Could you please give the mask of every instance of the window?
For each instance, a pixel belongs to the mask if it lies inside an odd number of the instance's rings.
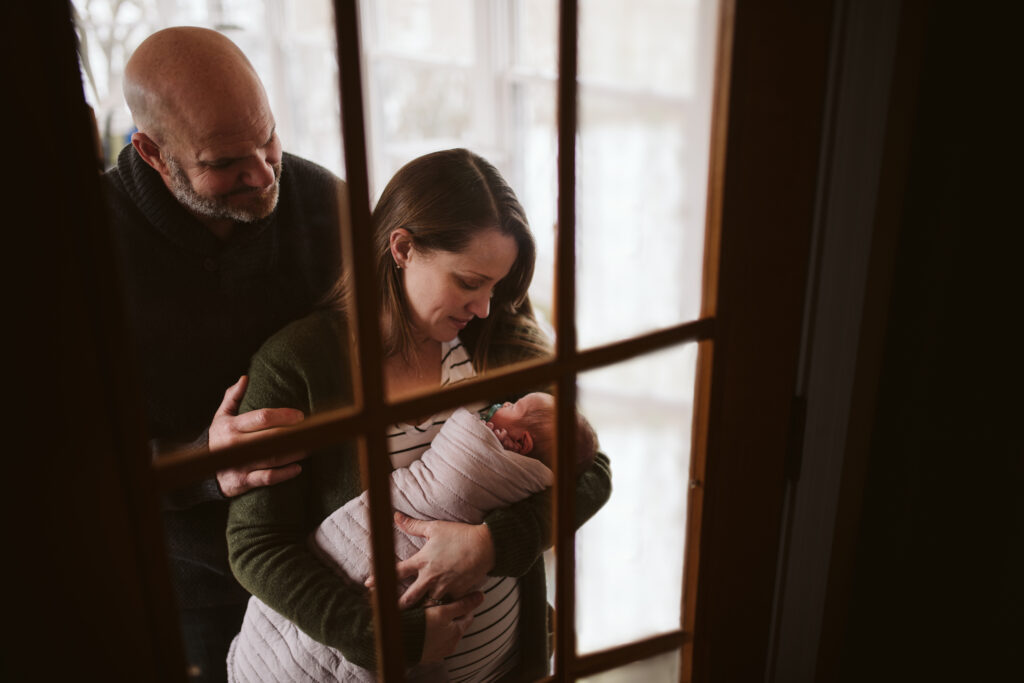
[[[577,269],[577,324],[580,348],[589,348],[698,318],[716,9],[714,0],[681,2],[585,3],[580,16],[580,98]],[[553,318],[557,193],[558,6],[554,3],[522,0],[495,2],[391,0],[364,4],[361,14],[372,201],[401,164],[426,151],[464,145],[482,154],[502,169],[527,209],[540,252],[531,297],[546,321]],[[580,535],[577,615],[580,652],[588,652],[679,629],[696,349],[692,343],[671,351],[582,373],[579,377],[580,401],[613,458],[616,493],[605,512],[584,527]],[[328,3],[235,2],[104,5],[95,0],[80,7],[87,51],[96,52],[86,76],[102,120],[128,128],[114,61],[126,58],[135,43],[158,26],[199,22],[224,31],[244,49],[265,79],[286,148],[344,174],[340,150],[334,45]],[[637,584],[627,580],[640,556],[660,571]],[[602,540],[609,538],[631,539],[611,554]],[[109,38],[120,30],[126,38],[113,50]],[[622,597],[616,604],[601,598],[612,590]],[[548,576],[553,578],[556,564],[550,552]],[[150,18],[146,30],[138,30],[142,17]],[[556,600],[552,579],[548,597]]]
[[[583,2],[580,17],[580,111],[577,210],[576,322],[581,349],[697,319],[700,309],[700,287],[717,2]],[[550,320],[552,316],[557,180],[557,4],[533,1],[443,3],[390,0],[368,4],[362,17],[374,183],[378,191],[400,165],[423,151],[463,145],[482,151],[502,169],[526,207],[539,248],[531,299]],[[615,495],[606,509],[581,529],[577,634],[583,653],[666,631],[678,625],[685,525],[685,481],[689,480],[690,431],[697,348],[693,344],[662,355],[579,375],[582,412],[594,417],[605,448],[614,455]],[[664,573],[637,585],[627,580],[640,554]],[[600,539],[627,538],[618,553],[609,553]],[[614,604],[600,598],[612,589],[622,597]]]
[[[575,206],[582,203],[575,189],[567,194],[563,184],[562,201],[557,210],[559,243],[551,258],[558,264],[552,269],[560,304],[548,310],[563,312],[553,316],[553,324],[558,333],[558,355],[553,362],[538,365],[516,375],[496,378],[526,386],[536,377],[556,382],[560,401],[575,402],[577,372],[587,371],[590,387],[585,395],[598,414],[604,397],[603,416],[627,435],[622,441],[627,443],[642,430],[655,437],[634,445],[635,450],[658,449],[658,431],[650,426],[661,421],[664,441],[671,443],[673,436],[689,441],[689,411],[673,410],[673,402],[687,402],[692,396],[696,364],[696,346],[691,344],[654,356],[644,356],[633,365],[618,365],[617,361],[625,360],[638,353],[671,347],[680,342],[710,339],[711,322],[706,319],[663,329],[657,333],[594,348],[595,339],[581,340],[582,352],[577,347],[574,331],[583,322],[575,315],[573,292],[584,289],[574,263],[586,243],[582,236],[576,241],[572,229],[575,225]],[[618,594],[634,605],[638,613],[648,612],[644,608],[662,608],[668,602],[670,615],[662,623],[641,620],[629,619],[637,615],[617,610],[611,619],[586,610],[589,605],[604,602],[611,586],[624,577],[596,570],[589,579],[584,573],[579,580],[575,571],[577,554],[572,542],[571,525],[566,521],[571,488],[563,478],[559,483],[558,512],[558,540],[553,575],[558,577],[553,594],[558,622],[554,675],[559,680],[572,679],[581,674],[601,671],[657,652],[679,650],[687,639],[681,629],[683,529],[679,528],[673,545],[677,562],[664,562],[667,579],[658,582],[654,576],[648,578],[655,591],[667,584],[675,589],[663,594],[634,599],[627,584],[618,586]],[[382,110],[373,138],[384,151],[375,158],[403,157],[410,154],[408,146],[445,147],[481,132],[485,135],[501,128],[494,122],[485,126],[474,116],[426,117],[432,128],[426,128],[420,113],[449,105],[436,91],[440,90],[457,102],[454,111],[473,110],[471,94],[478,84],[469,75],[482,67],[467,57],[472,54],[473,36],[480,36],[477,27],[493,19],[484,12],[485,18],[465,25],[469,38],[459,37],[459,25],[434,24],[444,30],[447,45],[441,58],[429,59],[406,48],[405,53],[395,50],[392,43],[401,44],[402,23],[393,30],[383,22],[397,3],[374,4],[372,29],[381,39],[379,45],[369,50],[370,64],[365,71],[382,95],[372,102],[369,111]],[[548,73],[533,77],[543,85],[532,101],[522,93],[522,76],[510,75],[508,64],[516,65],[514,60],[503,60],[491,53],[477,60],[485,65],[490,78],[483,78],[479,87],[485,90],[494,82],[506,93],[495,98],[513,112],[512,120],[522,120],[522,110],[546,104],[550,112],[561,112],[560,118],[551,117],[516,131],[515,126],[505,138],[526,140],[519,156],[524,160],[530,158],[529,150],[544,149],[544,140],[559,140],[558,146],[548,146],[549,156],[557,150],[563,160],[557,167],[552,157],[545,160],[555,177],[572,182],[573,162],[566,163],[566,156],[575,157],[576,138],[575,119],[569,112],[575,109],[575,77],[563,62],[558,107],[552,107],[549,94],[546,102],[543,95],[552,91],[555,82]],[[621,491],[650,492],[650,482],[658,476],[656,467],[643,467],[651,463],[665,467],[667,476],[675,478],[675,487],[668,486],[664,496],[676,517],[670,521],[682,527],[685,495],[691,480],[685,448],[664,448],[668,453],[662,461],[633,452],[622,456],[623,466],[613,465],[617,482],[622,481]],[[639,116],[630,116],[628,107],[606,116],[603,112],[595,116],[595,149],[600,149],[602,132],[607,140],[615,119],[634,119],[634,135],[652,140],[661,132],[657,127],[659,117],[671,119],[655,107],[649,107]],[[631,430],[626,420],[637,417],[622,409],[631,397],[630,390],[644,393],[634,387],[650,387],[659,367],[668,377],[678,379],[678,393],[672,394],[671,387],[660,387],[663,404],[655,400],[645,405],[647,415],[640,430]],[[604,537],[589,545],[592,556],[589,566],[607,568],[609,559],[620,553],[609,553],[608,538],[619,538],[630,531],[612,527],[605,530]],[[621,513],[636,535],[643,537],[642,530],[653,525],[650,516],[635,513],[627,504]],[[577,621],[608,626],[616,622],[625,629],[618,633],[607,628],[596,634],[586,631]],[[518,26],[529,8],[537,11],[538,5],[528,6],[524,3],[507,5],[517,11],[509,25]],[[341,99],[356,111],[346,108],[345,115],[355,120],[362,112],[350,102],[356,93],[345,88]],[[428,24],[425,31],[417,32],[418,44],[427,48],[434,44]],[[575,31],[563,31],[561,48],[573,50]],[[589,141],[588,129],[585,125],[580,132],[582,155]],[[670,363],[690,370],[674,374],[663,369]],[[599,433],[608,433],[614,444],[614,428],[606,432],[599,418],[596,424]],[[349,178],[352,182],[356,161],[350,155],[348,162]],[[621,97],[622,93],[609,86],[609,95]],[[679,323],[684,314],[678,313],[668,321]],[[609,153],[604,166],[615,166]],[[636,472],[636,480],[631,487],[629,473]],[[657,508],[657,502],[647,500],[647,508]],[[427,11],[424,3],[411,3],[423,11]],[[449,399],[435,405],[440,408],[451,403]],[[538,242],[544,245],[543,231],[539,231]],[[591,241],[600,244],[604,235],[599,235]],[[657,398],[659,386],[654,382],[655,390],[650,392]],[[354,222],[354,234],[360,231],[359,222]],[[580,394],[584,396],[584,383],[581,375]],[[500,134],[489,141],[496,147]],[[514,32],[510,40],[493,42],[517,42]],[[638,505],[642,499],[638,495],[632,500]],[[560,136],[551,135],[557,125]],[[399,17],[408,20],[408,14],[398,13]],[[554,33],[555,21],[547,24]],[[676,230],[666,229],[664,234],[673,234]],[[665,326],[648,323],[648,328]],[[700,486],[694,477],[694,491]],[[588,544],[581,540],[581,548],[586,549]],[[342,61],[347,56],[342,45]],[[679,195],[673,195],[673,200],[679,203]],[[576,26],[570,13],[570,25]],[[486,139],[480,146],[488,147]],[[575,638],[582,635],[580,644]],[[390,176],[391,168],[383,176]]]
[[[704,411],[695,423],[696,427],[693,437],[698,454],[709,449],[709,437],[714,438],[717,433],[724,454],[739,432],[726,429],[733,419],[745,419],[752,414],[747,401],[737,401],[743,409],[730,414],[730,420],[714,417],[723,415],[722,406],[714,400],[721,401],[726,388],[732,386],[733,377],[722,374],[708,374],[725,355],[724,351],[735,351],[739,346],[736,335],[746,330],[738,310],[755,322],[758,316],[740,306],[735,306],[737,299],[743,298],[736,293],[736,284],[744,281],[745,275],[738,275],[733,269],[744,263],[741,257],[738,262],[722,258],[722,271],[718,270],[718,235],[713,231],[707,249],[710,257],[704,261],[707,265],[704,315],[711,315],[691,324],[683,323],[650,333],[644,332],[635,339],[596,347],[581,336],[581,350],[571,343],[568,332],[577,322],[582,331],[583,324],[573,319],[564,305],[559,307],[560,316],[552,315],[554,325],[560,332],[559,339],[561,344],[559,358],[552,363],[535,366],[514,377],[506,376],[492,378],[471,386],[457,389],[441,396],[388,406],[379,401],[379,391],[367,390],[363,409],[367,412],[358,416],[338,414],[332,424],[320,423],[304,433],[269,441],[259,446],[198,460],[187,458],[162,463],[160,477],[166,486],[212,471],[220,463],[252,456],[264,449],[299,447],[355,427],[358,419],[369,419],[372,424],[382,424],[389,412],[419,410],[428,406],[437,406],[443,403],[466,400],[499,388],[545,379],[556,379],[560,382],[561,398],[572,398],[576,390],[573,380],[576,374],[607,367],[636,356],[677,346],[688,341],[697,341],[701,347],[695,373],[699,390],[696,402],[700,410]],[[677,629],[671,633],[641,641],[639,646],[629,646],[577,658],[573,652],[570,623],[572,609],[560,609],[558,613],[560,621],[559,648],[556,655],[556,677],[566,680],[577,675],[606,670],[628,661],[666,651],[672,651],[691,642],[691,634],[714,633],[718,623],[727,617],[713,614],[701,625],[707,628],[703,631],[693,629],[695,617],[692,611],[684,616],[686,630]],[[569,201],[564,193],[559,209],[561,249],[557,251],[560,267],[555,271],[562,276],[558,288],[563,302],[574,300],[573,293],[583,289],[576,280],[577,270],[573,266],[577,256],[576,245],[572,242],[573,210],[577,202]],[[560,607],[573,606],[573,576],[563,568],[574,565],[572,544],[564,542],[570,537],[563,525],[559,533],[559,580],[556,598]],[[734,466],[739,461],[731,461],[728,456],[717,452],[716,471],[721,475],[714,505],[716,510],[724,509],[736,518],[749,519],[750,514],[743,514],[743,506],[732,507],[726,504],[732,495],[725,484],[733,481],[730,477],[737,477]],[[576,160],[576,141],[571,117],[563,117],[561,145],[563,163],[558,177],[563,181],[574,180],[574,165],[567,160]],[[701,567],[721,561],[722,556],[714,554],[726,543],[727,534],[721,533],[722,528],[729,530],[733,522],[718,528],[720,517],[712,524],[703,526],[714,530],[715,534],[703,536],[707,543],[701,542]],[[693,500],[697,503],[691,509],[699,511],[706,480],[699,455],[695,460],[696,468],[692,481]],[[720,206],[722,186],[713,183],[710,225],[732,225],[729,220],[723,219]],[[362,162],[359,151],[349,149],[347,173],[351,186],[359,186]],[[733,234],[724,228],[722,234],[722,253],[733,255],[740,252],[732,251],[736,239],[749,237],[750,233],[738,228]],[[804,150],[790,150],[796,158],[789,168],[797,172],[786,177],[791,183],[796,173],[804,173],[800,178],[805,178],[807,158],[815,155]],[[720,176],[715,182],[721,183],[725,175],[721,165],[726,155],[721,136],[725,134],[720,127],[718,140],[711,155]],[[800,277],[789,277],[780,285],[765,286],[775,295],[784,294],[780,299],[784,305],[791,305],[792,282]],[[575,80],[570,67],[562,63],[562,77],[568,76],[568,85],[561,90],[563,108],[576,101],[571,97],[565,98],[566,93],[572,94]],[[749,61],[737,60],[739,68],[737,82],[749,87],[754,80]],[[342,64],[351,66],[351,59],[359,53],[350,52],[352,35],[342,33],[348,40],[343,39],[340,46]],[[353,30],[354,21],[346,25],[345,18],[352,19],[352,7],[347,3],[337,3],[339,13],[343,13],[339,21],[342,30]],[[350,111],[354,91],[348,90],[343,101],[347,103],[346,124],[349,131],[360,128],[352,123],[352,115],[362,116],[360,111]],[[688,597],[694,595],[697,587],[695,580],[697,564],[691,561],[684,591]],[[787,334],[772,335],[766,332],[762,348],[767,349],[774,342],[778,346],[787,347]],[[774,425],[778,423],[771,403],[764,406],[761,419]],[[394,619],[387,608],[382,606],[382,631],[386,634]],[[588,107],[581,90],[580,104],[581,124],[586,125]],[[802,253],[797,249],[792,253],[790,262],[797,265],[793,271],[800,271]],[[786,381],[785,357],[776,358],[782,369],[778,374],[785,376],[777,383],[785,387]],[[750,47],[749,35],[738,31],[738,47]],[[563,3],[571,21],[567,25],[575,25],[574,3]],[[700,603],[700,610],[714,603],[716,596],[712,591]],[[585,130],[581,129],[579,160],[586,154]],[[744,367],[739,353],[734,353],[730,358],[732,368]],[[788,334],[792,327],[787,319],[780,319],[778,327]],[[366,177],[360,189],[370,201],[370,183]],[[700,528],[701,522],[698,516],[691,516],[688,522],[691,528]],[[812,74],[795,79],[798,86],[815,79]],[[572,31],[562,33],[563,44],[572,45]],[[371,480],[380,483],[384,473],[371,471]],[[724,26],[732,28],[733,15],[727,10]],[[732,44],[727,41],[722,48],[723,54],[732,55]],[[731,187],[735,191],[737,182],[740,190],[748,188],[742,183],[743,177],[740,173],[739,178]],[[587,227],[581,213],[577,231],[581,234]],[[733,308],[716,309],[716,302],[727,301]],[[581,75],[586,74],[586,61],[581,52]],[[751,420],[750,433],[757,432],[758,420]],[[750,152],[749,140],[742,140],[747,146],[739,145],[742,152]],[[778,462],[772,452],[764,460],[773,464]],[[701,579],[707,585],[704,577],[715,581],[713,573],[704,573]],[[695,535],[690,536],[690,548],[695,554]],[[766,190],[777,190],[778,186],[766,181]],[[800,247],[801,234],[794,234],[793,241]],[[350,85],[354,73],[350,73],[342,80]],[[662,328],[663,323],[656,321],[647,328]],[[387,510],[378,510],[377,518],[387,517]],[[720,89],[718,102],[723,104],[727,100]],[[684,659],[683,676],[692,661]],[[581,21],[585,19],[587,12],[585,3],[581,11]],[[724,64],[721,75],[729,75],[728,64]],[[757,532],[771,528],[771,519]],[[724,91],[725,85],[721,76],[717,86]],[[732,575],[742,574],[742,568],[733,568]],[[750,54],[738,50],[736,54],[748,58]],[[586,183],[582,174],[575,174],[580,177],[580,187]],[[793,34],[781,30],[778,35],[784,37]],[[776,444],[765,444],[765,451],[774,448]],[[763,223],[770,226],[772,219],[766,216]],[[810,43],[818,34],[812,33],[807,39]],[[749,27],[748,23],[738,22],[737,27]],[[770,578],[772,572],[767,572],[759,578]],[[808,94],[809,99],[820,92],[813,91]],[[807,108],[813,114],[807,117],[814,121],[812,106]],[[712,344],[716,345],[714,355],[710,354]],[[748,17],[756,14],[744,15],[744,21],[751,21]],[[766,101],[763,92],[758,91],[762,98],[760,102]],[[719,125],[724,127],[724,118],[719,118]],[[770,502],[766,517],[771,517]],[[581,42],[585,40],[585,34],[581,32]],[[355,142],[348,136],[349,146]],[[370,434],[371,448],[374,436]],[[559,504],[565,504],[563,495]],[[723,35],[733,35],[727,30]],[[381,579],[387,579],[384,571]],[[729,585],[741,585],[738,581]],[[723,109],[718,114],[724,117]],[[694,609],[691,600],[689,609]],[[353,164],[353,157],[359,163]]]

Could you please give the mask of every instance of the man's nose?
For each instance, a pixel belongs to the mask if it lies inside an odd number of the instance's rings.
[[[243,181],[247,186],[255,188],[269,188],[275,181],[275,174],[272,160],[265,154],[256,154],[250,160],[243,172]]]

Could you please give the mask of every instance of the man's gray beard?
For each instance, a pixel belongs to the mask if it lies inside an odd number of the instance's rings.
[[[251,223],[263,219],[275,209],[279,196],[280,178],[283,168],[281,161],[273,165],[275,180],[271,193],[261,200],[260,204],[253,208],[232,207],[226,196],[212,197],[203,196],[196,192],[189,179],[179,164],[173,158],[167,157],[166,162],[171,172],[172,183],[170,189],[172,193],[181,204],[194,213],[204,217],[216,219],[228,219],[245,223]]]

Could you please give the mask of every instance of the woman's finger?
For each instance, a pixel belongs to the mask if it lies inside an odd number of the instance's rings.
[[[418,553],[396,564],[396,577],[399,582],[412,577],[416,577],[423,564],[418,558]],[[372,574],[364,581],[364,586],[371,588],[375,586],[374,576]]]
[[[461,620],[467,617],[471,620],[473,615],[473,611],[482,604],[484,597],[482,592],[477,591],[467,595],[460,599],[440,606],[444,618],[452,620],[454,622]]]
[[[426,596],[428,591],[431,587],[431,582],[421,577],[420,576],[403,594],[399,600],[399,609],[406,609],[420,602],[420,600]]]
[[[400,582],[405,581],[413,577],[420,573],[420,568],[424,564],[417,559],[418,555],[413,556],[403,560],[394,565],[395,578]],[[378,584],[374,579],[374,575],[370,574],[366,581],[361,583],[368,588],[372,588]]]
[[[404,514],[396,511],[394,516],[395,522],[403,531],[410,535],[420,537],[429,538],[429,534],[431,522],[415,519]]]
[[[396,564],[396,570],[397,579],[401,581],[418,575],[424,563],[418,558],[418,554],[416,554]]]
[[[473,614],[483,601],[483,593],[477,592],[456,601],[442,605],[428,607],[425,612],[426,626],[421,661],[425,663],[440,661],[454,651],[458,642],[466,632],[473,619]]]

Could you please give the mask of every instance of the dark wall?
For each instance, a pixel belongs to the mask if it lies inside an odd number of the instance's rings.
[[[111,681],[184,680],[184,668],[171,625],[164,556],[152,494],[147,489],[149,468],[129,363],[125,360],[110,238],[105,225],[89,113],[84,102],[68,5],[58,2],[4,3],[0,23],[8,31],[0,44],[4,73],[6,178],[4,183],[5,287],[4,454],[0,511],[3,527],[6,630],[0,669],[2,681],[106,680]]]
[[[906,193],[903,198],[882,369],[866,477],[851,597],[840,659],[841,681],[1007,680],[1021,675],[1022,621],[1024,482],[1022,475],[1024,415],[1019,386],[1021,280],[1011,239],[1024,225],[1019,212],[1019,158],[1013,158],[1010,143],[1021,123],[1009,115],[1009,101],[1020,83],[1007,56],[1011,44],[1003,35],[1010,18],[951,3],[915,3],[924,18],[916,116],[911,137]]]

